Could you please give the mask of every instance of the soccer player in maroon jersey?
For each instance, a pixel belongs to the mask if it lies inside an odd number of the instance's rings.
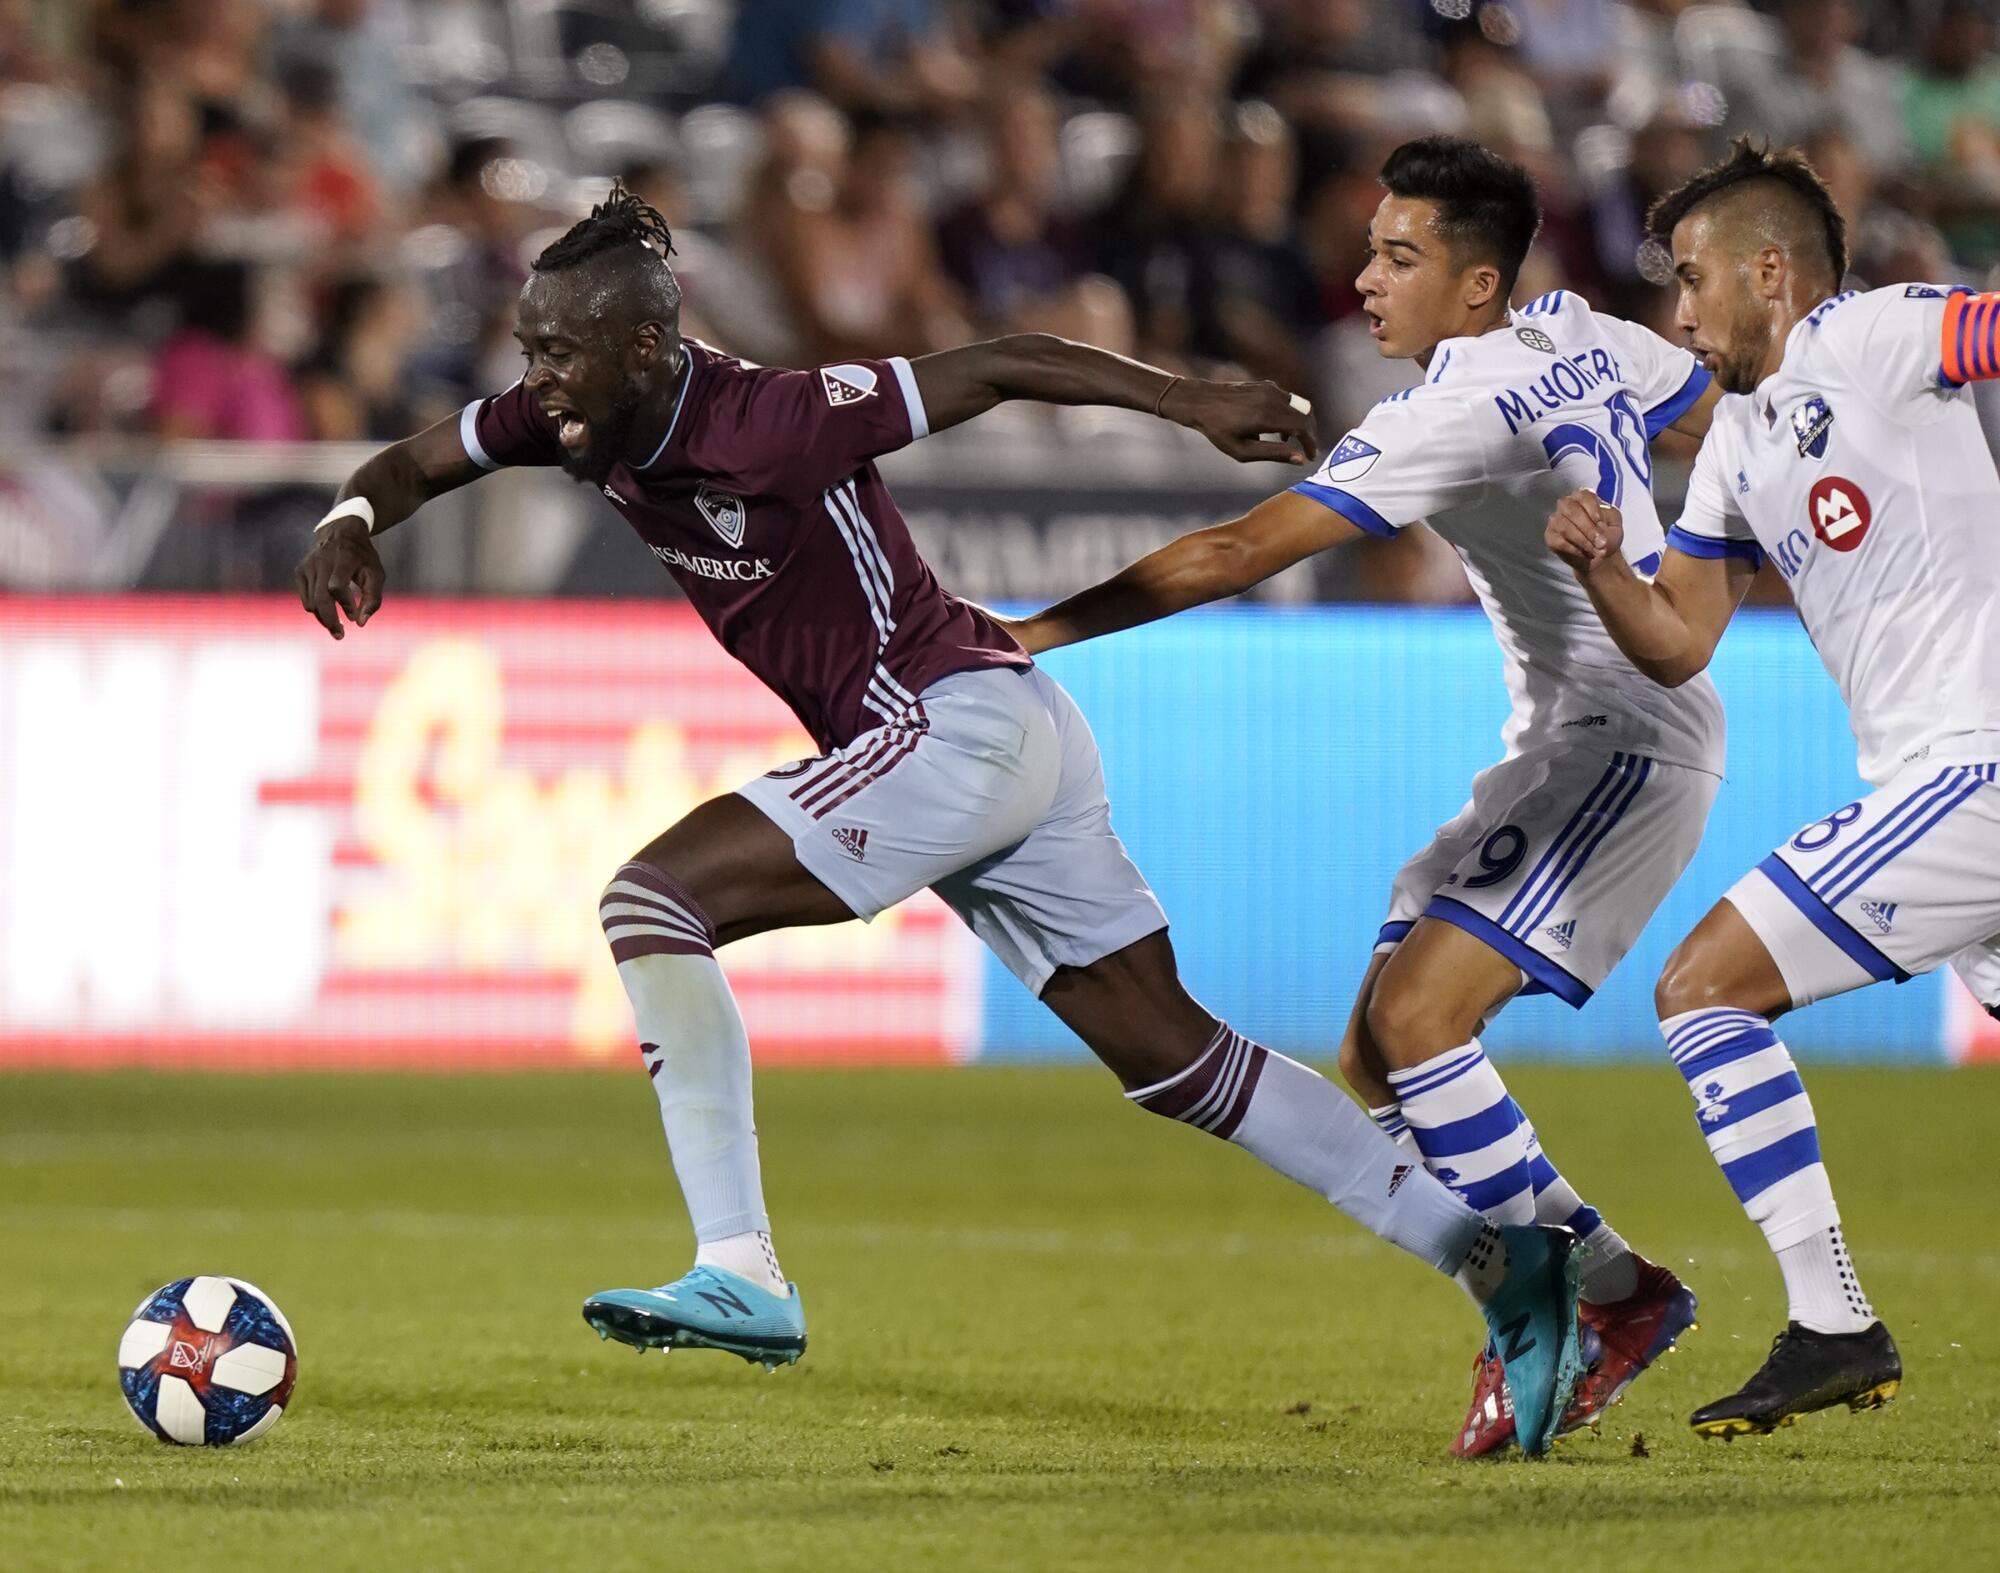
[[[771,1366],[796,1360],[806,1346],[801,1297],[780,1272],[761,1192],[747,1037],[714,950],[772,928],[866,919],[928,886],[1113,1070],[1138,1105],[1234,1142],[1468,1287],[1506,1351],[1527,1452],[1561,1412],[1576,1374],[1575,1265],[1566,1232],[1488,1227],[1315,1071],[1244,1038],[1206,1012],[1180,985],[1165,916],[1112,828],[1095,741],[1078,709],[992,617],[943,591],[916,548],[872,460],[1012,398],[1136,408],[1191,427],[1236,459],[1305,459],[1315,451],[1310,415],[1275,386],[1187,379],[1047,335],[1014,336],[916,359],[868,359],[806,371],[753,367],[680,335],[669,235],[657,212],[617,190],[541,256],[521,294],[518,334],[527,363],[519,384],[367,460],[342,490],[297,575],[302,602],[336,639],[380,608],[385,574],[370,539],[436,496],[504,465],[557,466],[605,496],[666,566],[721,643],[790,705],[823,752],[701,805],[615,871],[599,909],[629,999],[698,1246],[694,1268],[673,1284],[592,1295],[583,1314],[602,1334],[643,1347],[713,1347]]]

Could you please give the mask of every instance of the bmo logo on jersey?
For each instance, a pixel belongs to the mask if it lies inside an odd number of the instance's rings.
[[[1814,483],[1808,495],[1809,522],[1819,540],[1836,551],[1849,552],[1861,544],[1872,522],[1871,506],[1864,492],[1853,482],[1838,476],[1827,476]]]

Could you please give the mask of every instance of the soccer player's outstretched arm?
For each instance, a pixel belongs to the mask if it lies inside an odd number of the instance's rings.
[[[1184,535],[1104,581],[1037,614],[1007,625],[1031,654],[1114,633],[1243,592],[1297,562],[1364,533],[1341,514],[1289,489],[1263,502],[1239,519]]]
[[[1174,375],[1123,356],[1047,334],[1033,333],[1007,336],[917,358],[910,363],[932,431],[956,425],[1009,400],[1024,399],[1066,405],[1103,405],[1152,413],[1201,433],[1219,450],[1240,461],[1267,460],[1304,464],[1318,455],[1317,436],[1309,404],[1270,382],[1220,382]]]
[[[1243,592],[1309,556],[1368,534],[1389,537],[1425,515],[1475,496],[1485,487],[1485,465],[1464,401],[1440,390],[1419,388],[1381,403],[1335,447],[1313,474],[1234,521],[1189,534],[1135,563],[1111,579],[1020,622],[1008,626],[1031,654],[1111,633]]]
[[[1657,575],[1650,583],[1636,572],[1623,554],[1623,524],[1619,510],[1588,490],[1580,490],[1561,500],[1546,529],[1547,544],[1575,573],[1615,643],[1638,670],[1661,686],[1678,687],[1705,669],[1757,570],[1758,558],[1750,553],[1689,550],[1686,537],[1673,540]]]
[[[381,605],[385,582],[384,569],[371,537],[405,520],[426,502],[486,473],[469,455],[461,437],[461,418],[455,415],[377,453],[359,466],[340,490],[333,509],[316,529],[313,542],[295,577],[302,604],[337,640],[345,636],[340,613],[360,627]]]

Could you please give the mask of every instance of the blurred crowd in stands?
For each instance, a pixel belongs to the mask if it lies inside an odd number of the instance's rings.
[[[513,300],[532,255],[620,176],[664,211],[675,228],[689,331],[766,364],[932,349],[1011,329],[1049,329],[1185,370],[1263,375],[1314,396],[1330,433],[1413,374],[1375,356],[1352,291],[1383,155],[1401,139],[1438,129],[1468,133],[1532,168],[1548,218],[1516,298],[1570,285],[1607,308],[1668,327],[1660,258],[1641,243],[1646,205],[1744,131],[1808,146],[1854,226],[1859,280],[1987,281],[2000,258],[2000,69],[1990,5],[1973,0],[1770,0],[1757,6],[1672,0],[0,0],[0,363],[9,382],[0,435],[139,433],[218,439],[392,439],[514,379]]]

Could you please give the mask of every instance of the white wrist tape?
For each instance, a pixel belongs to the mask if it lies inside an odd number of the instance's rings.
[[[315,535],[326,530],[342,517],[358,517],[373,535],[375,520],[374,508],[367,498],[358,496],[343,501],[330,510],[315,527]]]

